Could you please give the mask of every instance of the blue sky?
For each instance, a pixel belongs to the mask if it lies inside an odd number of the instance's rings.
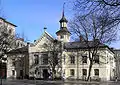
[[[27,36],[30,41],[33,41],[39,37],[43,31],[43,28],[46,27],[47,27],[47,31],[54,36],[55,36],[55,32],[59,29],[59,21],[61,17],[62,12],[63,4],[65,1],[66,0],[2,0],[2,10],[3,10],[2,12],[6,19],[11,22],[18,26],[16,29],[16,32],[19,33],[23,33],[23,31],[26,36]],[[68,15],[67,13],[69,12],[66,11],[65,15]],[[65,16],[67,17],[69,16]]]
[[[68,0],[1,0],[2,15],[9,21],[18,26],[16,29],[16,32],[22,34],[23,32],[25,36],[32,42],[36,39],[38,39],[43,32],[44,31],[43,28],[46,27],[47,27],[47,31],[53,36],[56,37],[55,31],[59,30],[59,20],[60,20],[63,8],[63,3],[67,1]],[[65,9],[65,15],[68,20],[69,20],[72,14],[70,8],[69,10],[66,4]],[[111,45],[111,46],[116,48],[120,48],[120,42],[117,42]]]

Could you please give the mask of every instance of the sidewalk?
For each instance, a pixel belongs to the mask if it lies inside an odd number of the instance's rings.
[[[75,83],[79,84],[80,83],[81,84],[90,83],[93,84],[91,83],[95,84],[108,83],[115,83],[115,81],[99,81],[101,82],[93,81],[89,81],[75,80],[63,80],[65,81],[61,80],[28,80],[26,79],[20,80],[14,79],[16,80],[11,80],[7,79],[9,80],[2,80],[5,82],[19,82],[30,83],[34,83],[36,81],[36,83],[42,83],[40,82],[45,83],[61,83],[59,84],[64,83]],[[119,82],[119,81],[118,80],[118,82]]]
[[[50,83],[61,83],[59,84],[64,83],[73,83],[80,84],[84,84],[88,83],[95,84],[108,83],[115,83],[115,81],[99,81],[101,82],[95,81],[88,81],[76,80],[63,80],[65,81],[61,80],[36,80],[37,83],[41,82]]]
[[[49,81],[45,81],[43,82],[54,83],[93,83],[98,84],[102,82],[91,81],[87,81],[75,80],[63,80],[65,81],[61,80],[51,81],[47,80]]]

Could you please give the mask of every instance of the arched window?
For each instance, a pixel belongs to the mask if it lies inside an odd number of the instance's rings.
[[[75,64],[75,56],[71,55],[70,58],[70,62],[71,64]]]

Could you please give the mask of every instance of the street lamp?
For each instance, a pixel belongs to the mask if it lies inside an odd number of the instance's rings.
[[[0,78],[1,82],[0,85],[2,85],[2,59],[0,59]]]
[[[1,66],[0,70],[0,74],[1,78],[0,76],[1,81],[0,85],[2,85],[2,77],[3,77],[2,73],[3,69],[2,71],[3,67],[3,62],[6,63],[6,59],[7,60],[5,56],[4,57],[0,59],[0,68]],[[6,68],[5,67],[5,69],[6,69]]]

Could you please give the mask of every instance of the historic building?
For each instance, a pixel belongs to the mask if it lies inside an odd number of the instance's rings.
[[[16,39],[15,47],[10,51],[9,51],[7,59],[7,66],[5,63],[2,69],[4,72],[4,76],[8,75],[7,76],[7,78],[16,79],[16,78],[21,79],[29,77],[27,76],[34,78],[42,78],[46,79],[50,78],[51,74],[51,72],[56,70],[57,68],[57,72],[55,72],[57,77],[61,77],[65,79],[79,79],[84,80],[87,78],[88,74],[89,64],[90,64],[88,56],[89,52],[87,47],[81,35],[80,40],[81,41],[71,42],[70,43],[70,38],[71,34],[68,29],[67,26],[67,19],[65,18],[64,11],[63,12],[62,17],[59,22],[60,22],[60,29],[56,32],[57,38],[58,39],[53,38],[45,29],[44,32],[40,37],[40,38],[34,41],[34,43],[28,43],[24,42],[24,39],[20,38]],[[119,68],[116,68],[116,66],[119,67],[119,61],[116,64],[115,62],[114,53],[112,49],[111,49],[106,45],[100,42],[99,47],[97,54],[95,57],[91,71],[91,79],[96,80],[96,79],[105,81],[114,79],[116,75],[119,75]],[[8,28],[8,30],[7,30],[10,34],[15,35],[15,27],[17,26],[9,22],[2,18],[0,18],[0,23],[1,23],[5,22],[5,26],[6,24]],[[93,43],[93,41],[90,41],[88,42],[91,48],[94,46]],[[116,60],[119,60],[119,58],[117,57],[118,59]],[[55,65],[55,69],[53,68]],[[98,39],[97,42],[99,42]],[[119,51],[114,51],[117,52]],[[59,60],[60,62],[57,61]],[[57,45],[56,43],[57,41]],[[59,46],[58,44],[59,42]]]
[[[13,23],[9,22],[5,19],[1,17],[0,18],[0,34],[1,38],[0,36],[1,40],[0,42],[2,42],[2,38],[1,34],[2,36],[2,32],[7,33],[11,35],[15,35],[15,29],[16,25],[12,24]],[[6,56],[5,56],[1,58],[0,56],[0,78],[2,75],[2,78],[6,78],[7,76],[7,63],[6,65],[7,59],[6,61]],[[3,47],[1,50],[4,49]],[[2,48],[2,43],[1,46]]]
[[[115,56],[116,68],[116,76],[119,81],[120,79],[120,49],[114,49]]]
[[[20,38],[16,40],[16,42],[17,48],[12,49],[8,54],[7,57],[8,55],[7,60],[7,78],[10,79],[20,79],[27,78],[29,70],[29,61],[28,46],[30,44],[25,43],[24,40],[25,39]]]
[[[58,42],[59,40],[62,44],[62,47],[61,45],[62,50],[61,55],[61,70],[62,70],[60,74],[59,75],[60,77],[64,77],[64,79],[86,79],[87,75],[88,77],[88,73],[89,63],[90,63],[88,59],[88,51],[84,42],[81,42],[82,40],[78,42],[70,42],[70,36],[71,34],[67,28],[67,22],[68,22],[64,15],[64,13],[63,11],[62,17],[59,22],[60,22],[60,31],[59,29],[56,33]],[[41,46],[46,45],[48,47],[47,43],[53,43],[53,42],[55,39],[47,32],[45,30],[41,37],[29,46],[29,77],[44,78],[49,78],[50,72],[49,66],[48,59],[50,55],[46,49]],[[105,81],[106,80],[110,80],[114,79],[115,75],[115,64],[114,53],[109,47],[104,44],[101,43],[99,46],[99,48],[98,52],[96,56],[96,58],[92,67],[91,74],[91,79],[100,79]],[[88,42],[91,44],[91,48],[93,43],[92,41],[91,41]]]
[[[11,40],[12,41],[8,40],[7,44],[8,42],[10,46],[7,47],[6,45],[6,48],[9,49],[9,53],[7,49],[7,53],[4,53],[4,58],[3,56],[1,57],[0,58],[0,76],[2,76],[2,78],[9,78],[7,79],[12,78],[12,79],[15,78],[22,78],[28,76],[29,65],[28,52],[28,46],[26,42],[23,41],[25,40],[21,38],[17,38],[16,36],[15,29],[17,26],[13,24],[10,22],[9,22],[5,19],[0,17],[0,34],[1,42],[3,42],[2,38],[6,39],[6,40],[9,38],[4,38],[5,36],[4,37],[2,33],[7,34],[11,37],[9,37]],[[5,46],[2,48],[0,50],[4,51],[5,47],[6,44],[0,44],[2,46],[0,47]]]

